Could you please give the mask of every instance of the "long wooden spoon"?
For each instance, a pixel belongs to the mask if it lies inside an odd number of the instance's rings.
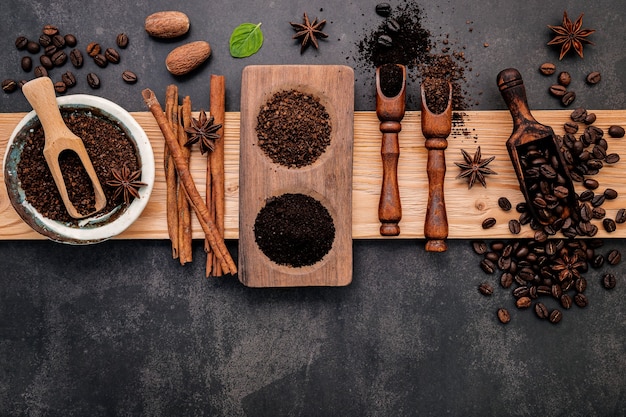
[[[62,118],[56,99],[54,87],[50,77],[40,77],[27,82],[22,88],[22,92],[37,114],[44,130],[45,142],[43,153],[63,202],[70,216],[77,219],[87,217],[103,209],[106,205],[106,198],[93,166],[81,139],[69,130]],[[60,168],[59,155],[65,151],[72,151],[78,156],[92,183],[95,195],[95,211],[87,213],[80,213],[70,200],[65,182]]]

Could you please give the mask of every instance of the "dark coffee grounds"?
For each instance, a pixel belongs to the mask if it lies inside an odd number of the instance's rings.
[[[266,104],[261,107],[257,120],[256,130],[258,137],[258,145],[273,162],[292,168],[299,168],[314,163],[325,150],[330,143],[332,130],[330,117],[325,108],[317,97],[294,90],[276,92]]]
[[[112,169],[121,169],[125,164],[132,171],[139,170],[140,166],[135,147],[128,136],[128,132],[117,123],[89,109],[78,109],[74,110],[62,109],[61,113],[66,124],[70,130],[82,139],[107,199],[107,204],[103,212],[110,212],[117,206],[123,203],[122,198],[113,199],[114,189],[105,183],[113,178],[111,173]],[[44,132],[37,118],[30,129],[26,129],[17,137],[16,142],[25,142],[17,169],[18,178],[27,200],[44,217],[74,225],[78,223],[67,212],[43,155]],[[73,151],[62,152],[59,158],[60,165],[66,184],[70,199],[80,213],[88,213],[93,211],[95,206],[93,187],[77,155]]]
[[[467,63],[464,52],[455,52],[452,45],[447,37],[443,41],[445,46],[439,54],[434,52],[435,46],[431,32],[423,27],[424,13],[415,2],[408,1],[392,10],[390,17],[399,23],[399,31],[389,30],[388,20],[383,20],[357,44],[358,56],[354,58],[359,64],[376,68],[382,65],[391,63],[402,64],[407,67],[407,76],[414,81],[418,81],[427,77],[443,78],[451,82],[453,93],[452,110],[463,110],[468,108],[468,100],[465,88],[466,79],[464,73]],[[388,36],[391,40],[391,46],[384,46],[379,40],[381,36]],[[421,102],[408,93],[406,102]]]
[[[314,264],[321,260],[331,249],[335,236],[335,227],[331,216],[326,208],[318,201],[312,197],[301,194],[285,194],[269,199],[264,207],[258,213],[254,227],[255,240],[260,249],[269,259],[278,264],[296,267],[300,267]]]
[[[427,108],[434,114],[439,114],[444,112],[448,105],[450,90],[447,80],[440,78],[426,77],[423,81],[424,90]]]
[[[389,98],[397,96],[400,92],[403,86],[403,72],[401,67],[396,64],[386,64],[380,67],[379,76],[380,87],[384,96]]]

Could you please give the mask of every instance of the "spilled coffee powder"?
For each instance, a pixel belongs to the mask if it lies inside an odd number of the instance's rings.
[[[424,91],[426,100],[426,104],[428,108],[432,113],[437,114],[443,113],[447,107],[450,91],[447,79],[427,77],[423,81]]]
[[[301,194],[285,194],[269,199],[264,207],[258,213],[254,226],[255,241],[261,250],[269,259],[278,264],[296,267],[300,267],[314,264],[321,260],[331,249],[335,236],[335,229],[333,221],[327,209],[317,200],[309,196]]]
[[[61,109],[62,116],[69,129],[82,139],[107,199],[107,204],[103,212],[110,212],[123,201],[113,199],[114,189],[106,184],[112,178],[111,169],[121,169],[125,164],[132,171],[140,169],[135,147],[129,138],[127,133],[119,124],[88,109],[79,109],[73,110]],[[16,142],[25,142],[17,169],[17,173],[21,186],[25,193],[26,199],[35,209],[45,217],[75,226],[78,222],[68,214],[62,201],[54,180],[43,155],[44,139],[44,132],[38,119],[28,129],[24,129],[16,138]],[[78,157],[74,152],[66,151],[59,156],[60,167],[65,179],[70,199],[80,213],[88,213],[93,211],[95,206],[93,187]]]
[[[386,64],[380,67],[379,76],[380,88],[384,96],[389,98],[397,96],[400,92],[403,86],[403,72],[401,67],[396,64]]]
[[[257,120],[256,130],[258,137],[258,145],[273,162],[292,168],[299,168],[314,163],[325,150],[330,143],[331,135],[331,124],[330,117],[325,108],[317,97],[294,90],[276,92],[266,104],[261,107]]]

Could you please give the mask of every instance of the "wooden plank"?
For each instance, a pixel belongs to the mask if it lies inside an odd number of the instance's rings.
[[[508,220],[514,217],[514,213],[503,213],[497,206],[497,198],[506,195],[514,204],[523,200],[504,145],[512,130],[512,122],[508,111],[468,111],[455,114],[452,133],[448,139],[449,146],[446,152],[446,169],[445,192],[451,238],[487,238],[510,237],[507,227]],[[379,122],[373,112],[355,112],[354,121],[353,187],[352,203],[353,207],[352,228],[353,239],[380,239],[377,210],[381,181],[380,140]],[[404,119],[400,140],[401,152],[398,171],[403,211],[401,235],[395,238],[423,238],[423,225],[427,193],[426,152],[419,124],[420,112],[408,111]],[[147,112],[131,113],[142,126],[151,140],[155,154],[157,175],[151,200],[142,215],[119,239],[167,239],[164,205],[165,191],[162,163],[163,138],[151,114]],[[225,125],[226,239],[238,239],[239,112],[227,112]],[[498,174],[487,179],[488,189],[478,185],[469,190],[464,182],[455,179],[459,169],[453,163],[461,160],[460,148],[472,152],[480,145],[484,156],[496,155],[496,159],[490,165]],[[626,183],[623,179],[626,165],[626,139],[608,139],[609,151],[619,153],[623,159],[615,165],[604,167],[597,177],[602,189],[613,188],[621,194],[617,199],[603,204],[608,216],[613,217],[618,208],[625,207]],[[0,240],[23,239],[43,239],[19,219],[8,200],[5,187],[0,185]],[[538,122],[552,126],[557,134],[563,134],[562,124],[568,120],[571,110],[532,111]],[[25,113],[0,113],[0,154],[4,156],[7,142],[14,128]],[[626,126],[626,110],[598,110],[595,125],[606,130],[611,124]],[[205,162],[198,152],[192,156],[191,169],[199,189],[203,191],[205,180]],[[600,226],[599,237],[626,238],[626,227],[619,226],[617,231],[607,235]],[[492,229],[485,231],[479,226],[483,218],[494,216],[499,223]],[[201,239],[203,235],[199,225],[194,221],[194,238]],[[530,231],[525,227],[520,237],[530,237]],[[0,180],[5,183],[1,171]]]
[[[352,281],[352,223],[351,219],[354,73],[350,67],[335,65],[265,65],[245,67],[242,78],[240,161],[239,226],[239,258],[238,278],[245,285],[255,287],[299,286],[346,286]],[[288,193],[308,195],[318,201],[329,211],[334,223],[335,237],[330,251],[320,260],[312,265],[295,268],[277,264],[265,255],[256,243],[254,225],[257,216],[269,198],[283,195]],[[259,110],[275,93],[291,89],[304,92],[318,98],[329,114],[332,128],[330,145],[315,163],[299,168],[291,168],[274,163],[259,149],[256,129]]]

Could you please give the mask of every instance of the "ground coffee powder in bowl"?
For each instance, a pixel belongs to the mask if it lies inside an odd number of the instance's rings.
[[[117,235],[125,230],[139,217],[149,199],[154,182],[154,157],[149,139],[141,127],[131,115],[118,105],[102,98],[88,95],[75,95],[56,98],[69,128],[82,139],[107,197],[107,207],[102,211],[85,219],[77,220],[70,218],[62,203],[41,152],[43,148],[43,131],[34,111],[26,115],[14,130],[8,143],[4,161],[4,176],[8,194],[14,208],[21,218],[36,231],[54,241],[73,244],[88,244],[102,241]],[[74,153],[61,154],[60,160],[63,173],[68,189],[74,192],[75,204],[91,205],[89,189],[91,184],[86,187],[81,186],[81,170],[77,165]],[[125,166],[132,171],[141,170],[140,182],[144,184],[138,190],[139,198],[132,199],[126,204],[114,187],[107,185],[114,167],[119,171]]]

